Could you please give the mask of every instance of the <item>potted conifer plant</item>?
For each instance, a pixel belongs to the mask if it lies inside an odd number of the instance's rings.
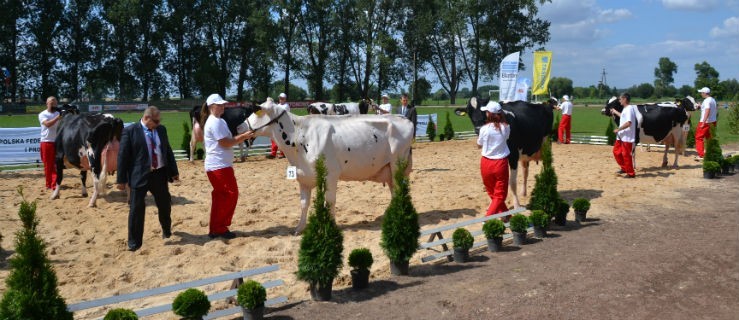
[[[584,222],[586,219],[586,214],[590,207],[590,201],[584,198],[577,198],[573,200],[573,202],[572,207],[575,213],[577,222]]]
[[[520,213],[512,216],[509,222],[509,226],[513,235],[513,241],[514,245],[520,246],[526,244],[526,237],[528,225],[528,220],[526,216]]]
[[[237,292],[237,302],[242,308],[243,320],[261,320],[263,317],[265,307],[264,303],[266,300],[266,290],[261,283],[250,279],[240,285]]]
[[[549,224],[550,218],[543,210],[534,210],[529,217],[530,224],[533,226],[534,232],[534,236],[538,238],[542,238],[546,237],[547,228]]]
[[[137,314],[133,311],[129,309],[119,308],[109,310],[103,319],[104,320],[138,320],[138,318]]]
[[[374,261],[370,250],[366,248],[356,248],[350,254],[348,260],[349,266],[353,268],[350,272],[352,279],[352,288],[357,290],[367,288],[370,274],[370,268]]]
[[[172,304],[172,309],[175,314],[181,316],[183,320],[201,320],[209,311],[211,306],[210,302],[204,292],[193,287],[182,292],[176,296]]]
[[[558,208],[557,209],[554,220],[554,223],[558,225],[559,226],[565,226],[566,224],[566,218],[568,213],[570,209],[570,205],[564,200],[560,199]]]
[[[454,131],[450,118],[450,113],[451,112],[447,111],[445,116],[446,118],[446,123],[444,127],[444,135],[447,139],[448,140],[453,140],[455,132]]]
[[[721,168],[718,162],[706,160],[704,160],[703,163],[703,177],[706,179],[712,179],[716,178],[717,173],[720,172]]]
[[[495,219],[486,221],[483,225],[483,231],[487,240],[488,246],[488,250],[492,252],[496,252],[502,250],[502,245],[503,235],[506,227],[502,221],[497,219]]]
[[[464,228],[457,228],[454,232],[452,236],[453,240],[453,257],[455,262],[459,263],[463,263],[469,260],[469,249],[473,246],[474,239],[469,231]]]
[[[325,158],[322,154],[316,162],[316,196],[313,202],[313,209],[309,217],[300,245],[297,276],[298,279],[308,282],[312,299],[318,301],[330,301],[333,281],[343,265],[342,253],[343,249],[343,234],[337,226],[329,207],[325,200],[326,184],[326,175]]]
[[[24,227],[15,233],[15,253],[9,260],[10,271],[5,280],[6,284],[0,305],[0,319],[39,319],[72,320],[74,315],[68,311],[64,298],[59,293],[56,274],[51,263],[46,254],[46,245],[36,230],[39,223],[36,213],[36,202],[29,202],[24,199],[22,186],[17,188],[18,192],[22,199],[18,213]]]
[[[430,142],[433,142],[436,135],[436,125],[433,120],[431,116],[432,115],[428,115],[428,122],[426,132],[428,138]]]
[[[408,161],[403,159],[399,159],[396,166],[397,168],[394,174],[394,188],[391,200],[383,218],[382,225],[381,245],[385,253],[388,257],[390,261],[391,273],[395,275],[407,275],[408,271],[409,261],[418,248],[418,238],[420,235],[420,227],[418,223],[418,215],[416,210],[413,205],[410,193],[410,179],[404,174],[408,165]]]

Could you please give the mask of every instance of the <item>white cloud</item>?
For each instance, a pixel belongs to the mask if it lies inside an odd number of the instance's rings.
[[[719,5],[719,0],[662,0],[662,3],[665,8],[672,10],[677,10],[700,11],[708,11],[715,8]]]
[[[723,21],[723,27],[715,27],[710,30],[710,35],[715,38],[739,38],[739,17],[731,17]]]
[[[549,3],[545,3],[540,9],[539,13],[542,18],[551,22],[550,31],[552,38],[552,42],[560,41],[579,42],[593,42],[611,35],[611,31],[603,26],[605,25],[632,18],[632,13],[627,9],[601,9],[595,1],[589,0],[585,1],[569,0],[556,0]]]

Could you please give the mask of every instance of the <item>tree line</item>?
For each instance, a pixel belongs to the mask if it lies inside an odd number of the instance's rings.
[[[467,0],[311,0],[43,0],[13,1],[3,0],[0,16],[0,66],[7,68],[11,76],[4,88],[5,99],[42,99],[50,94],[77,100],[98,100],[109,96],[119,100],[140,99],[144,101],[166,99],[172,96],[187,99],[214,92],[222,94],[235,91],[237,100],[263,100],[275,90],[289,92],[297,89],[290,82],[297,77],[307,80],[309,96],[318,100],[330,98],[341,101],[363,97],[379,98],[380,92],[395,88],[401,83],[409,83],[412,96],[417,97],[416,82],[423,90],[428,81],[417,75],[431,72],[454,104],[461,83],[469,82],[475,95],[480,81],[490,80],[505,54],[541,46],[549,40],[549,22],[537,17],[538,6],[549,0],[513,0],[491,1]]]

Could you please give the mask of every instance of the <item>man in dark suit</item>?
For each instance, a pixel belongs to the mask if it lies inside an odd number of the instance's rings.
[[[400,101],[401,105],[397,108],[397,113],[408,119],[413,123],[414,129],[414,138],[415,136],[415,132],[417,124],[417,111],[415,106],[408,104],[408,93],[402,93]]]
[[[119,190],[124,190],[127,184],[130,188],[128,230],[128,251],[136,251],[142,246],[145,216],[145,198],[147,191],[151,192],[154,197],[158,210],[159,221],[162,228],[162,238],[169,238],[171,234],[171,197],[168,187],[168,182],[178,180],[178,170],[172,149],[169,143],[166,128],[159,125],[161,120],[160,111],[155,106],[149,106],[140,121],[125,128],[122,134],[118,159],[117,186]]]

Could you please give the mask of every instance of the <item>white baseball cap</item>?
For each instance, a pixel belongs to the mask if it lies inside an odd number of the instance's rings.
[[[493,113],[500,113],[502,110],[500,104],[494,101],[490,101],[487,105],[481,107],[480,110],[483,111],[487,111]]]
[[[703,93],[710,94],[711,90],[707,87],[704,87],[698,90],[699,93]]]
[[[286,94],[284,93],[280,93],[278,97],[281,98],[287,98]]]
[[[218,94],[212,94],[207,98],[206,103],[209,106],[215,104],[224,104],[229,102],[225,100]]]
[[[566,101],[570,100],[569,99],[569,96],[567,95],[563,95],[562,99]]]
[[[388,98],[389,100],[389,95],[385,93],[386,94],[382,94],[381,98]]]

